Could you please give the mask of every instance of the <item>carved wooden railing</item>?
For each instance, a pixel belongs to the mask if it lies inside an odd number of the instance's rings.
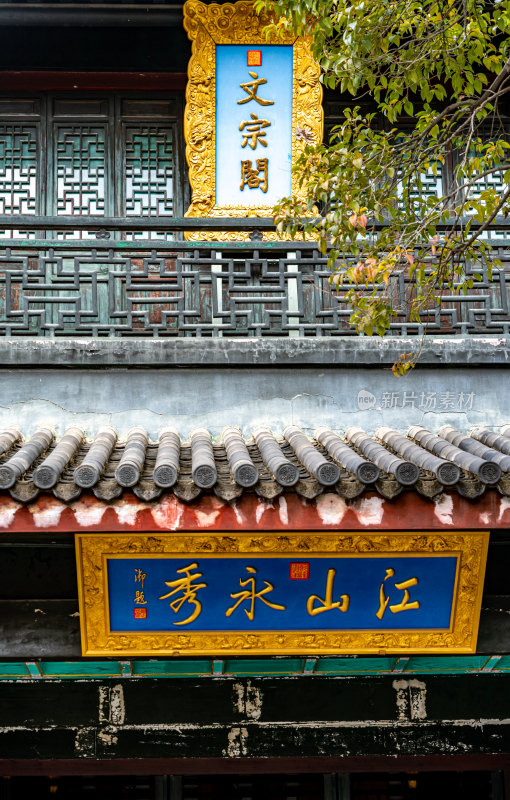
[[[345,300],[345,290],[331,291],[328,261],[311,241],[263,241],[264,232],[274,232],[274,222],[267,218],[211,219],[0,216],[0,322],[0,336],[9,337],[303,337],[356,335],[349,325],[350,310]],[[391,279],[390,289],[396,314],[391,326],[392,335],[420,335],[426,327],[428,334],[509,334],[510,222],[497,219],[487,234],[493,245],[493,257],[502,261],[502,268],[495,268],[489,281],[485,263],[466,265],[466,272],[479,272],[482,277],[468,294],[443,294],[440,304],[423,313],[420,323],[410,321],[409,310],[412,290],[404,263]],[[229,241],[187,241],[184,232],[209,239],[213,230]],[[246,240],[238,241],[240,231],[245,232]]]

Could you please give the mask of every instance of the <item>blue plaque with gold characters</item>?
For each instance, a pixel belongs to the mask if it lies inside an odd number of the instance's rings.
[[[299,184],[298,176],[292,174],[292,167],[307,144],[321,144],[323,129],[322,93],[319,68],[311,56],[309,38],[296,36],[291,31],[280,31],[278,35],[265,30],[273,18],[267,14],[256,14],[252,2],[245,0],[236,3],[206,4],[197,0],[188,0],[184,6],[184,26],[192,42],[192,55],[189,65],[184,126],[192,196],[191,205],[186,214],[193,217],[208,216],[270,216],[276,202],[287,195],[306,200],[305,191]],[[243,233],[187,233],[187,239],[241,239]]]
[[[378,533],[216,533],[207,535],[192,532],[164,534],[76,534],[83,655],[232,655],[238,653],[266,654],[417,653],[469,653],[475,651],[489,533],[484,532]]]
[[[240,206],[251,205],[255,206],[274,205],[283,197],[291,194],[292,128],[292,46],[260,46],[255,51],[244,45],[216,45],[216,205],[227,206],[233,203]],[[249,61],[258,61],[258,67],[249,67]]]

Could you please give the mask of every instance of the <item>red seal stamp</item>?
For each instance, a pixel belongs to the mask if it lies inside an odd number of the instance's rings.
[[[259,50],[247,50],[247,66],[255,66],[259,67],[262,66],[262,52]]]
[[[309,579],[310,565],[308,562],[291,562],[290,565],[289,576],[291,580],[305,580]]]

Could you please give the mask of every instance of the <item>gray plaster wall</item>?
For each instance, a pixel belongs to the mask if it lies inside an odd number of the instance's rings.
[[[195,426],[206,426],[215,438],[226,425],[237,425],[247,437],[257,424],[270,425],[277,434],[289,423],[297,424],[310,434],[318,425],[325,424],[341,432],[352,423],[362,426],[369,432],[384,424],[405,432],[409,425],[419,423],[433,430],[446,423],[465,431],[476,425],[482,424],[494,429],[510,421],[510,372],[508,368],[477,368],[458,366],[439,369],[419,367],[402,379],[395,378],[388,367],[345,366],[326,369],[322,366],[298,365],[294,367],[215,367],[118,368],[102,369],[61,368],[0,369],[0,427],[15,424],[28,436],[41,424],[52,424],[60,436],[68,424],[80,424],[91,437],[102,424],[112,424],[122,436],[134,425],[144,425],[154,440],[163,426],[175,425],[184,439]]]

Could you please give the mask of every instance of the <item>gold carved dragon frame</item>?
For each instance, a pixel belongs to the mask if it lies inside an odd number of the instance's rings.
[[[189,178],[192,190],[192,202],[185,216],[196,217],[225,217],[272,216],[272,205],[217,205],[216,200],[216,45],[223,44],[268,45],[291,45],[293,49],[291,166],[293,166],[307,144],[321,144],[323,132],[322,88],[319,80],[320,70],[311,55],[309,38],[299,37],[288,31],[267,36],[263,29],[274,19],[266,14],[256,15],[253,2],[248,0],[232,3],[206,5],[198,0],[188,0],[184,6],[184,26],[192,43],[192,56],[189,63],[184,124]],[[246,239],[246,235],[239,233],[193,232],[186,235],[186,239],[224,241]],[[298,177],[291,172],[291,194],[294,198],[306,200],[305,192],[298,184]],[[265,239],[275,239],[274,234],[267,234]]]

